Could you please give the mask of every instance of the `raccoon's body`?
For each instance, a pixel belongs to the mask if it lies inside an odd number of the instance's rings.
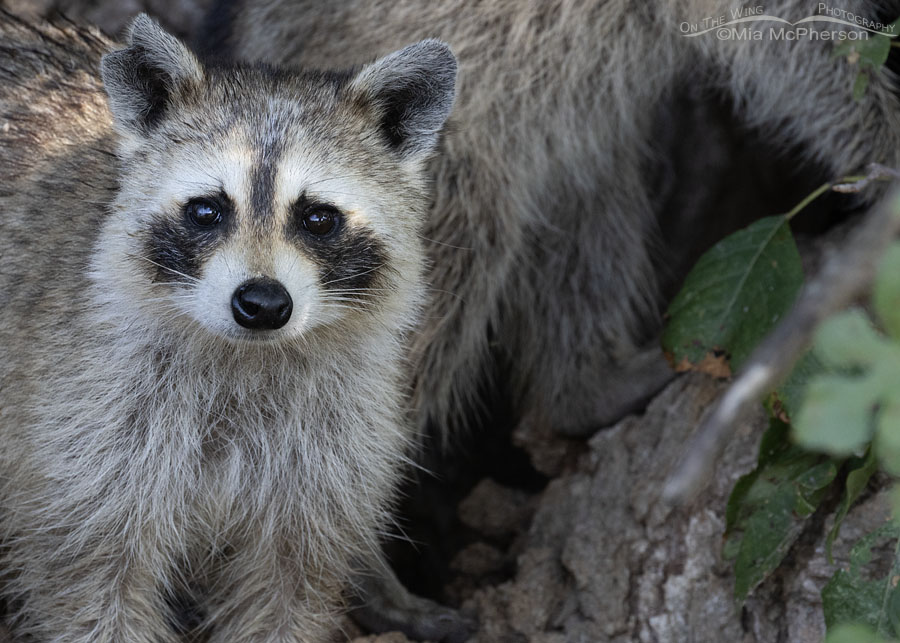
[[[322,641],[328,637],[353,560],[373,557],[410,434],[403,412],[401,345],[419,304],[423,253],[418,233],[428,202],[424,166],[453,101],[455,62],[447,47],[434,41],[420,43],[353,72],[286,73],[263,67],[220,68],[201,65],[189,50],[143,15],[134,21],[126,47],[100,58],[113,45],[94,32],[70,26],[29,26],[4,13],[0,17],[0,517],[0,589],[14,633],[30,640],[81,643],[158,643],[177,640],[175,611],[186,599],[212,642]]]
[[[660,247],[653,181],[655,116],[677,88],[689,83],[728,95],[745,124],[759,128],[785,149],[798,146],[832,178],[875,161],[896,165],[900,156],[900,110],[889,72],[875,73],[861,102],[850,98],[857,67],[833,55],[832,41],[724,41],[712,33],[687,39],[681,25],[729,15],[738,3],[702,0],[638,3],[621,0],[563,0],[539,2],[453,0],[436,4],[416,1],[227,0],[212,13],[212,26],[235,58],[289,64],[354,63],[386,51],[410,39],[434,35],[448,42],[460,58],[460,92],[442,153],[433,164],[438,193],[426,228],[433,292],[414,351],[415,400],[421,423],[452,429],[476,404],[478,385],[492,352],[510,364],[510,389],[517,412],[526,421],[583,434],[616,418],[668,378],[658,348],[640,349],[659,330],[660,281],[654,257]],[[815,14],[817,3],[784,0],[765,4],[765,13],[793,21]],[[852,0],[839,6],[857,16],[898,15],[900,8],[882,3]],[[197,42],[221,42],[207,30]]]

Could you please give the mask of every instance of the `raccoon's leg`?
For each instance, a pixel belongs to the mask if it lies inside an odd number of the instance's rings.
[[[493,192],[509,191],[508,179],[482,164],[482,159],[464,155],[461,160],[453,159],[449,153],[440,159],[439,175],[449,177],[436,183],[437,197],[424,236],[432,267],[427,280],[431,290],[419,333],[415,336],[410,353],[414,373],[413,402],[423,434],[433,423],[445,438],[464,428],[473,409],[478,407],[478,385],[488,370],[485,361],[489,354],[488,329],[497,323],[498,302],[509,272],[513,269],[522,244],[522,226],[516,213],[507,208],[497,207],[489,218],[482,211],[483,204],[494,201]]]
[[[6,590],[11,610],[10,626],[16,640],[23,636],[26,641],[64,643],[174,643],[179,640],[172,627],[160,589],[165,584],[151,561],[157,556],[143,556],[140,549],[123,546],[121,539],[114,543],[109,535],[117,532],[109,531],[88,541],[104,543],[93,551],[74,554],[55,538],[34,542],[40,535],[18,537],[9,542],[1,564],[5,570],[15,570],[15,576],[8,581]]]
[[[298,554],[289,542],[294,536],[284,537],[285,548],[280,551],[269,541],[243,542],[223,563],[223,567],[216,576],[210,577],[209,594],[204,609],[208,621],[209,643],[319,643],[330,640],[336,629],[336,602],[341,590],[341,584],[328,566],[334,564],[327,551],[320,552],[318,560],[308,559],[305,565],[298,564]]]
[[[272,554],[272,549],[261,544],[252,550],[229,557],[226,571],[210,585],[211,594],[206,609],[211,636],[208,643],[269,643],[273,641],[297,643],[321,643],[336,627],[334,602],[343,584],[325,569],[291,569],[291,555],[281,557]],[[473,632],[474,624],[456,611],[410,594],[381,560],[368,567],[376,571],[359,576],[351,614],[363,626],[374,632],[398,630],[413,638],[441,643],[463,643]]]
[[[522,413],[522,423],[541,430],[586,436],[639,407],[674,376],[654,338],[659,331],[658,289],[652,257],[656,236],[655,219],[638,160],[633,158],[622,164],[614,177],[597,176],[591,189],[561,180],[543,196],[550,226],[540,222],[529,229],[528,260],[514,276],[504,294],[499,337],[507,354],[519,363],[512,382]]]
[[[649,348],[641,355],[640,344],[655,335],[657,285],[651,255],[656,223],[636,161],[620,168],[613,183],[601,183],[602,177],[593,175],[582,183],[565,172],[566,154],[557,150],[559,175],[530,183],[526,209],[519,203],[486,205],[492,198],[471,196],[475,207],[492,210],[491,216],[454,211],[432,214],[432,226],[445,226],[453,220],[457,231],[435,230],[430,234],[445,241],[433,250],[435,296],[413,354],[417,363],[416,401],[424,422],[435,419],[451,432],[463,421],[460,411],[477,408],[477,382],[484,372],[490,330],[514,367],[508,384],[518,409],[526,416],[537,412],[553,429],[582,435],[617,419],[656,392],[672,376],[659,349]],[[588,155],[575,155],[574,164]]]
[[[354,585],[353,605],[350,614],[356,622],[369,631],[375,633],[399,631],[416,640],[426,640],[438,643],[463,643],[474,634],[477,624],[456,610],[438,604],[433,601],[411,594],[402,584],[386,563],[379,561],[374,565],[370,565],[372,571],[358,576]]]
[[[440,175],[452,177],[437,182],[438,195],[426,235],[431,244],[433,297],[414,347],[415,401],[423,428],[432,420],[450,434],[465,423],[465,413],[478,408],[478,384],[487,371],[490,337],[506,350],[514,371],[508,384],[519,409],[547,411],[555,429],[581,431],[612,421],[660,388],[671,375],[659,352],[638,357],[639,344],[655,333],[657,285],[651,258],[656,223],[636,161],[621,168],[608,184],[594,172],[585,177],[591,151],[567,152],[564,140],[547,151],[554,174],[537,178],[527,176],[531,168],[506,167],[510,175],[493,176],[470,155],[462,163],[449,153],[441,162]],[[519,194],[519,198],[497,201],[497,193]]]

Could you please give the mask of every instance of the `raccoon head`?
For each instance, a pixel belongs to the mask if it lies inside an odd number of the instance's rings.
[[[105,55],[100,68],[119,142],[120,190],[102,232],[93,274],[109,292],[107,304],[137,310],[164,323],[184,324],[235,340],[297,338],[320,328],[354,322],[374,327],[372,315],[382,315],[377,323],[401,323],[419,297],[422,257],[418,231],[428,205],[426,167],[453,102],[457,62],[447,46],[435,40],[421,41],[356,70],[340,72],[288,71],[259,66],[205,64],[146,15],[141,15],[130,25],[127,47]]]

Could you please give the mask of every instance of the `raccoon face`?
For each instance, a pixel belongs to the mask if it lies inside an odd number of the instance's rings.
[[[113,264],[121,269],[115,285],[148,314],[201,327],[220,336],[241,340],[266,340],[299,337],[318,327],[353,322],[397,323],[417,299],[423,258],[417,234],[427,205],[424,169],[453,103],[456,64],[447,46],[430,40],[405,48],[353,73],[291,73],[258,67],[206,68],[179,42],[142,14],[132,24],[127,48],[105,55],[101,70],[120,144],[123,171],[120,192],[101,238],[103,264],[94,270],[102,282]]]

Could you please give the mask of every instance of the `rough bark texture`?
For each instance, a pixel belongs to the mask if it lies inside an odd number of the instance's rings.
[[[679,377],[651,403],[643,416],[631,416],[591,439],[574,467],[561,472],[542,493],[530,499],[486,479],[459,507],[462,521],[492,541],[505,526],[522,524],[529,507],[535,511],[506,552],[485,542],[473,544],[458,554],[452,565],[458,572],[457,586],[477,587],[482,576],[497,571],[509,556],[517,568],[512,580],[476,588],[463,600],[464,609],[477,612],[481,626],[475,640],[479,643],[567,643],[709,641],[818,643],[824,638],[825,628],[819,592],[837,568],[846,562],[850,544],[885,521],[889,511],[884,493],[875,493],[851,511],[834,546],[835,565],[827,562],[823,545],[831,520],[813,518],[781,569],[757,589],[742,610],[732,599],[734,580],[730,563],[721,556],[726,501],[737,478],[754,467],[760,436],[769,422],[761,405],[753,416],[736,428],[710,483],[689,506],[673,507],[660,502],[661,488],[682,447],[725,384],[699,374]],[[404,643],[404,636],[394,634],[354,639],[355,643]],[[551,437],[524,441],[545,454]]]

